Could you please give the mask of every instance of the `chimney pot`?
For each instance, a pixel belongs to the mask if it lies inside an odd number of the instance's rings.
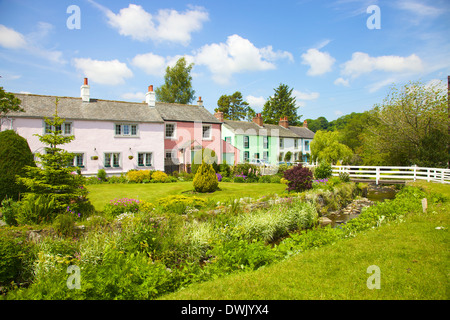
[[[214,116],[221,122],[225,121],[224,120],[223,112],[219,111],[215,113]]]
[[[203,102],[201,98],[201,96],[200,96],[198,101],[198,105],[199,107],[203,107]]]
[[[307,120],[304,120],[303,125],[303,127],[308,128]]]
[[[148,92],[146,94],[146,101],[145,101],[148,105],[150,107],[155,107],[156,99],[156,95],[154,91],[153,90],[153,85],[149,85],[148,88]]]
[[[279,125],[280,126],[285,127],[283,128],[288,128],[289,124],[287,117],[288,116],[284,116],[286,117],[280,118]]]
[[[90,102],[90,87],[88,84],[88,78],[84,78],[84,82],[82,86],[81,87],[81,97],[83,102]]]
[[[259,113],[253,118],[253,122],[259,126],[262,127],[263,125],[263,120],[261,116],[261,113]]]

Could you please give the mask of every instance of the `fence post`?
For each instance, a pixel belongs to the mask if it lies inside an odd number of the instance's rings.
[[[416,175],[417,165],[414,165],[414,183],[416,180]]]
[[[442,169],[441,172],[441,183],[444,183],[444,169]]]
[[[431,181],[430,180],[430,170],[428,167],[427,172],[427,182]]]
[[[380,184],[379,183],[380,175],[380,167],[376,167],[376,185]]]

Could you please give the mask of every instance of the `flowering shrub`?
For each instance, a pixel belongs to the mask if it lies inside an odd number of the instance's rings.
[[[131,171],[128,171],[126,175],[129,182],[141,183],[144,182],[149,182],[151,178],[151,171],[149,170],[135,170]]]
[[[109,204],[105,205],[104,212],[113,216],[116,216],[122,213],[129,212],[137,212],[139,209],[139,205],[140,201],[135,199],[126,198],[122,198],[120,199],[116,198],[116,199],[111,200]]]
[[[165,182],[169,179],[168,178],[167,174],[161,171],[156,171],[152,173],[151,177],[151,181],[156,182]]]
[[[220,173],[216,173],[217,178],[219,182],[222,181],[222,175]]]

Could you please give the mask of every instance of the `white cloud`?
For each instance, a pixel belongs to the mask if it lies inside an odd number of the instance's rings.
[[[287,58],[289,59],[293,56],[286,52],[274,52],[271,46],[260,48],[255,47],[249,40],[235,34],[228,37],[226,43],[216,43],[205,45],[198,50],[195,55],[195,63],[198,65],[205,65],[212,72],[214,81],[218,83],[224,84],[228,83],[233,74],[246,71],[257,71],[275,69],[276,67],[272,62],[276,59]]]
[[[320,94],[317,92],[302,92],[294,89],[293,92],[293,93],[299,101],[300,100],[315,100],[319,98]]]
[[[0,25],[0,46],[1,46],[8,49],[18,49],[23,48],[27,46],[27,43],[24,36],[20,33],[14,30],[3,25]]]
[[[365,73],[368,73],[376,70],[396,73],[419,72],[423,70],[423,64],[421,59],[417,55],[413,54],[407,57],[395,56],[392,55],[388,56],[370,57],[367,53],[359,52],[352,53],[352,59],[343,64],[342,74],[350,77],[355,78]]]
[[[140,102],[145,101],[145,97],[146,93],[142,92],[136,92],[134,93],[125,93],[121,95],[121,97],[127,100],[137,101]]]
[[[425,4],[421,2],[409,0],[404,0],[400,1],[394,2],[397,6],[397,7],[401,9],[420,16],[425,16],[434,17],[439,15],[445,12],[445,9],[442,8],[438,8]]]
[[[53,62],[64,64],[66,61],[62,57],[62,52],[54,50],[43,49],[41,44],[45,38],[53,28],[51,24],[43,22],[39,22],[35,31],[26,36],[14,30],[3,25],[0,25],[0,46],[9,49],[22,49],[34,55]]]
[[[340,85],[348,87],[349,86],[349,82],[348,80],[341,77],[337,78],[334,82],[335,85]]]
[[[395,84],[393,83],[397,82],[397,78],[395,77],[390,77],[390,78],[376,82],[368,86],[369,90],[370,94],[371,93],[375,92],[384,87],[390,85]]]
[[[145,54],[138,54],[132,59],[131,64],[143,70],[147,74],[156,76],[163,77],[168,66],[171,67],[175,66],[176,62],[182,57],[185,57],[186,61],[188,65],[194,62],[194,57],[189,55],[180,55],[165,57],[150,53]]]
[[[165,9],[161,9],[155,16],[148,12],[140,5],[131,4],[126,8],[122,8],[117,15],[107,8],[98,4],[92,0],[88,1],[101,10],[107,16],[109,25],[118,30],[120,35],[128,36],[135,40],[142,41],[152,40],[157,41],[167,41],[179,43],[186,45],[191,41],[191,33],[201,30],[204,22],[210,18],[208,14],[202,7],[191,7],[191,9],[181,13],[175,10]]]
[[[302,64],[309,65],[310,69],[307,72],[308,75],[314,76],[321,75],[330,71],[331,71],[332,66],[336,60],[328,53],[319,51],[318,49],[312,48],[313,49],[308,49],[306,53],[302,54],[302,60],[303,58]]]
[[[258,97],[250,95],[249,95],[245,97],[245,99],[249,104],[251,108],[256,109],[262,109],[263,108],[266,101],[267,100],[263,97],[262,96]]]
[[[140,68],[146,73],[150,75],[163,76],[164,74],[167,63],[165,58],[161,56],[150,53],[144,54],[138,54],[133,58],[131,63],[135,66]]]
[[[102,84],[112,85],[116,85],[124,83],[124,79],[132,77],[133,75],[132,71],[128,68],[126,64],[116,60],[105,61],[95,60],[88,58],[74,58],[74,64],[76,68],[83,72],[84,75],[94,82]]]

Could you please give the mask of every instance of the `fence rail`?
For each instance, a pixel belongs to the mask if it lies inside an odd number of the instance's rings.
[[[350,178],[357,179],[366,179],[374,180],[377,185],[382,181],[396,180],[425,180],[429,182],[431,181],[450,184],[450,169],[434,168],[430,168],[414,166],[410,167],[394,166],[332,166],[333,176],[339,176],[340,173],[348,173]]]

